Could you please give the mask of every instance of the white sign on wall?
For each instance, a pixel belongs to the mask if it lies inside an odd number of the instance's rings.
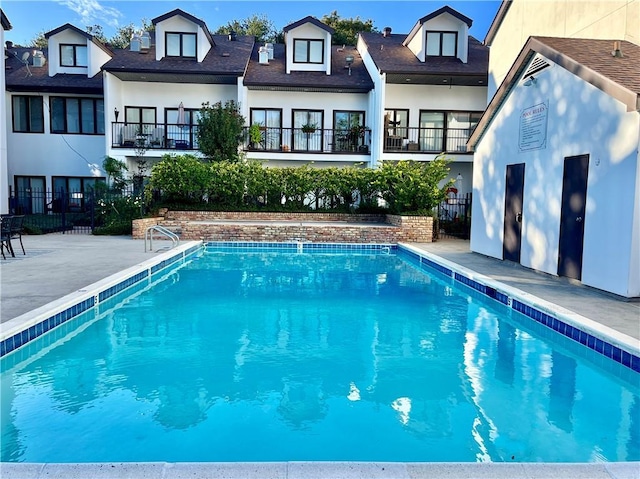
[[[521,151],[540,149],[546,149],[548,105],[544,103],[541,103],[525,109],[520,113],[519,132],[519,147]]]

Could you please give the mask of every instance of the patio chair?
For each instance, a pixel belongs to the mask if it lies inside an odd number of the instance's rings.
[[[165,135],[164,128],[159,127],[155,127],[152,131],[150,138],[150,144],[154,147],[158,148],[159,147],[163,147],[164,145],[164,139]]]
[[[122,141],[121,142],[122,146],[130,146],[132,147],[136,145],[137,139],[138,129],[138,125],[131,124],[123,126],[121,133],[122,137]]]
[[[11,221],[11,239],[18,239],[20,243],[21,248],[23,252],[23,255],[26,255],[22,240],[22,234],[24,230],[24,223],[25,215],[14,215]]]
[[[2,254],[2,258],[6,259],[4,251],[5,247],[9,253],[11,253],[12,257],[15,257],[11,243],[11,228],[13,216],[9,215],[2,215],[0,218],[0,253]]]

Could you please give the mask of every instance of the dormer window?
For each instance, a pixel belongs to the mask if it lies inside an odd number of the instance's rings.
[[[322,64],[324,55],[324,40],[308,39],[294,39],[294,63],[305,63]]]
[[[60,44],[60,58],[61,66],[68,67],[87,67],[87,45]]]
[[[449,32],[427,31],[426,36],[426,56],[432,56],[455,57],[457,52],[457,42],[458,32]]]
[[[196,33],[166,33],[166,57],[196,58],[196,54],[197,50],[196,45]]]

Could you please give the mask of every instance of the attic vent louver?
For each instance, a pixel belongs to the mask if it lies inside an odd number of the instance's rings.
[[[549,67],[550,65],[544,58],[538,57],[533,60],[533,61],[529,66],[525,73],[524,72],[523,78],[528,78],[528,77],[537,73]]]

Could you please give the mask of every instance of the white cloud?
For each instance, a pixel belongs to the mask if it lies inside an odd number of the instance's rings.
[[[119,23],[118,20],[124,16],[117,8],[103,6],[98,0],[58,0],[58,3],[67,7],[80,16],[82,23],[86,26],[97,24],[107,25],[113,27],[118,27]]]

